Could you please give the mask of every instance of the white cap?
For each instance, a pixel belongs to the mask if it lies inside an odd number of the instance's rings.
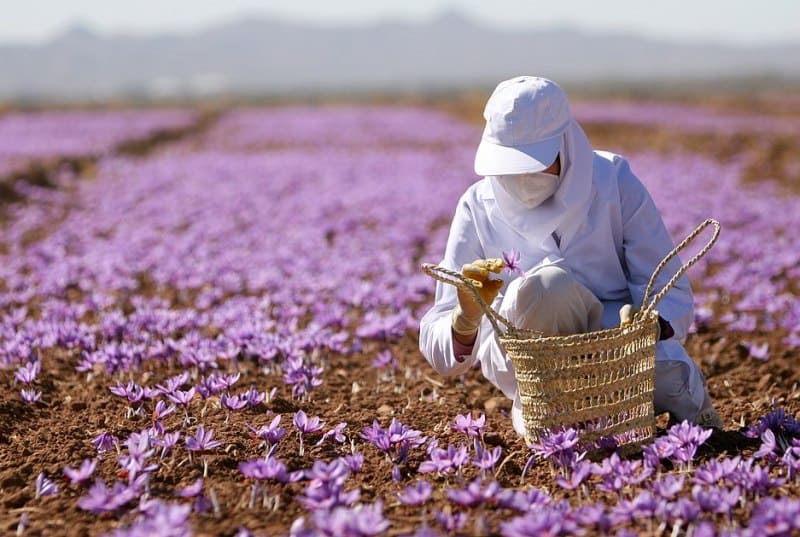
[[[484,111],[486,124],[475,158],[475,173],[481,176],[532,173],[547,169],[555,160],[561,147],[561,139],[571,119],[566,94],[555,82],[540,77],[520,76],[500,83],[489,98]]]

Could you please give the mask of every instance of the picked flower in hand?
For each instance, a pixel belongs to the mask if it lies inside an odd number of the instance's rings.
[[[505,266],[504,268],[510,272],[516,274],[521,277],[524,277],[525,273],[521,268],[519,264],[521,257],[521,253],[517,249],[513,248],[507,252],[505,251],[502,253]]]

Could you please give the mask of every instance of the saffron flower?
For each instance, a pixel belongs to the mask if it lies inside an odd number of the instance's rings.
[[[436,510],[434,513],[434,517],[445,531],[452,533],[459,531],[465,526],[469,516],[466,512],[453,513]]]
[[[521,268],[519,264],[521,257],[521,253],[517,249],[513,248],[509,252],[503,251],[502,255],[505,265],[505,269],[512,273],[517,275],[521,277],[525,277],[525,272]]]
[[[185,391],[179,390],[175,390],[171,393],[168,393],[167,396],[171,401],[179,405],[184,407],[188,406],[192,399],[193,399],[196,392],[194,387],[189,388],[191,389]]]
[[[78,507],[96,515],[113,512],[139,496],[139,492],[136,486],[130,486],[118,481],[109,490],[101,478],[97,478],[94,483],[87,492],[86,496],[81,496],[78,500]]]
[[[264,402],[266,397],[264,392],[257,391],[254,387],[250,387],[248,391],[244,392],[240,397],[240,399],[244,400],[248,406],[252,408],[256,407],[260,405]]]
[[[667,437],[674,447],[671,458],[681,463],[688,463],[694,458],[697,448],[702,444],[710,437],[712,430],[703,428],[692,424],[685,420],[684,421],[671,427],[668,431]]]
[[[180,497],[187,498],[192,498],[197,496],[202,493],[204,482],[202,478],[199,478],[190,485],[176,491],[176,495]]]
[[[248,401],[238,395],[229,396],[224,393],[220,398],[220,402],[221,406],[228,410],[239,410],[243,408],[248,405]]]
[[[78,470],[68,466],[63,469],[64,473],[73,485],[82,483],[90,478],[94,472],[96,467],[96,461],[92,459],[85,459],[82,463]]]
[[[769,344],[770,343],[766,342],[759,344],[748,342],[742,343],[748,351],[750,356],[760,361],[765,361],[769,360]]]
[[[108,432],[104,432],[99,434],[94,438],[92,442],[94,446],[98,453],[103,453],[109,451],[113,448],[118,445],[119,441],[117,437]]]
[[[354,507],[337,506],[330,511],[315,511],[313,515],[314,525],[321,535],[330,536],[355,537],[372,537],[385,534],[391,523],[383,516],[383,503],[379,500],[370,506],[362,504]]]
[[[493,500],[498,494],[501,488],[497,482],[493,481],[489,483],[484,487],[481,479],[477,478],[470,483],[466,489],[450,489],[446,491],[447,498],[457,504],[469,507],[474,507]]]
[[[278,443],[285,435],[287,431],[279,426],[281,419],[281,415],[276,415],[269,425],[262,426],[257,429],[249,425],[247,427],[255,436],[266,441],[268,448]]]
[[[153,438],[153,443],[157,446],[161,448],[161,452],[160,457],[161,459],[177,444],[180,439],[181,434],[180,431],[175,431],[171,433],[165,433],[159,436]]]
[[[431,495],[432,491],[432,485],[427,481],[422,480],[406,487],[399,495],[399,501],[405,505],[414,506],[422,505],[427,502]]]
[[[56,484],[46,477],[44,473],[41,473],[37,475],[35,482],[35,495],[36,499],[47,496],[56,495],[58,492],[58,488]]]
[[[471,437],[482,437],[484,432],[486,419],[484,414],[482,414],[477,418],[473,418],[471,414],[464,415],[458,414],[455,419],[455,423],[451,425],[452,428]]]
[[[30,389],[22,389],[20,392],[21,398],[28,404],[32,404],[37,402],[40,400],[42,393],[41,391]]]
[[[336,442],[340,444],[346,442],[346,437],[343,432],[347,426],[347,422],[341,422],[328,431],[324,433],[316,445],[320,445],[330,438],[333,438]]]
[[[429,454],[429,460],[424,461],[419,465],[419,473],[427,473],[431,472],[440,473],[447,473],[453,469],[460,470],[465,463],[469,460],[469,457],[466,446],[461,445],[457,448],[451,444],[445,449],[435,447]]]
[[[164,401],[158,401],[153,411],[152,418],[153,421],[158,421],[170,414],[176,409],[176,405],[169,405]]]
[[[18,369],[15,374],[15,379],[19,382],[25,384],[32,384],[36,379],[40,371],[40,363],[37,359],[36,361],[28,362]]]
[[[144,397],[144,392],[143,388],[132,381],[129,381],[126,386],[119,382],[114,386],[110,387],[109,391],[113,394],[127,399],[129,403],[140,403]]]
[[[387,368],[393,373],[395,372],[398,364],[397,359],[393,355],[389,349],[384,351],[378,352],[376,356],[371,363],[371,366],[378,369],[383,368]]]
[[[476,455],[473,459],[473,465],[481,470],[485,473],[487,473],[493,469],[499,460],[502,454],[502,447],[500,446],[490,449],[485,449],[476,441],[475,446]]]
[[[321,430],[324,424],[317,416],[309,418],[304,411],[300,410],[293,415],[293,423],[299,434],[299,453],[302,457],[304,453],[304,435],[315,433]]]
[[[210,429],[206,431],[205,426],[201,425],[197,427],[195,436],[186,436],[185,441],[186,446],[189,451],[206,451],[220,446],[221,443],[213,439],[214,431]]]
[[[184,371],[184,372],[166,379],[163,384],[157,384],[156,389],[165,396],[173,393],[189,382],[190,377],[188,372]]]
[[[245,477],[257,480],[274,480],[283,483],[287,483],[299,481],[304,475],[303,471],[289,472],[283,462],[273,456],[266,459],[255,459],[246,461],[239,463],[239,470]]]
[[[305,472],[310,481],[302,496],[297,500],[309,510],[329,510],[338,506],[351,505],[360,499],[360,490],[356,489],[349,491],[344,491],[344,485],[349,475],[350,469],[342,459],[337,459],[327,463],[320,461],[316,461],[311,469]]]
[[[360,452],[356,452],[351,455],[348,455],[342,458],[353,473],[360,472],[363,465],[364,459],[364,455]]]

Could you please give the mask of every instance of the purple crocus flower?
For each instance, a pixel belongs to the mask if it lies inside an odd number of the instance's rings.
[[[419,473],[426,473],[433,472],[438,473],[447,473],[453,469],[460,470],[463,465],[469,460],[469,457],[466,446],[455,447],[451,444],[447,449],[435,448],[430,452],[430,459],[422,462],[419,467]]]
[[[715,513],[728,513],[738,503],[741,496],[741,490],[738,485],[730,489],[722,487],[703,487],[696,484],[692,489],[692,497],[700,509],[706,512]]]
[[[175,431],[171,433],[165,433],[159,436],[153,438],[153,443],[157,446],[161,448],[161,453],[160,457],[163,459],[167,452],[173,448],[177,444],[180,439],[181,433],[180,431]]]
[[[228,396],[227,394],[223,394],[220,398],[220,402],[221,406],[229,410],[239,410],[243,408],[248,405],[248,400],[241,398],[237,395]]]
[[[592,465],[589,461],[582,460],[575,465],[570,474],[568,479],[561,475],[556,475],[556,484],[560,487],[566,490],[574,490],[580,487],[591,473]]]
[[[196,392],[194,387],[192,387],[188,390],[184,391],[180,390],[176,390],[171,393],[168,393],[167,396],[171,401],[179,405],[184,407],[188,406],[191,401],[194,397]]]
[[[387,368],[392,371],[396,370],[397,366],[397,361],[394,357],[390,350],[384,350],[376,354],[376,358],[370,363],[373,368]]]
[[[700,509],[694,501],[685,497],[679,497],[676,501],[668,503],[665,508],[668,520],[672,525],[679,521],[686,523],[690,523],[696,520],[700,513]]]
[[[655,495],[664,500],[671,500],[679,494],[683,488],[684,482],[684,476],[677,477],[671,474],[669,474],[653,482],[652,485]]]
[[[58,488],[55,483],[46,477],[44,473],[39,473],[35,480],[35,496],[37,500],[42,497],[54,495],[58,494]]]
[[[104,432],[99,434],[94,438],[92,442],[94,446],[98,453],[103,453],[109,451],[113,448],[118,445],[119,441],[117,437],[108,432]]]
[[[244,392],[240,397],[240,399],[244,400],[248,406],[253,408],[258,406],[262,404],[265,400],[265,393],[257,391],[254,387],[250,387],[248,391]]]
[[[121,482],[116,482],[110,490],[105,485],[101,479],[97,478],[94,483],[89,489],[86,496],[79,498],[77,503],[80,508],[95,514],[99,514],[114,511],[136,498],[139,495],[137,490]]]
[[[552,462],[561,467],[567,466],[574,462],[574,448],[577,446],[579,439],[577,431],[570,428],[553,431],[549,431],[541,436],[538,443],[534,443],[529,446],[535,455]]]
[[[157,384],[156,387],[159,392],[167,396],[173,393],[189,382],[190,377],[188,372],[184,371],[184,372],[166,379],[163,384]]]
[[[37,390],[31,389],[21,389],[20,394],[23,401],[28,404],[32,404],[37,402],[41,399],[42,392]]]
[[[383,516],[383,505],[380,500],[371,505],[359,505],[351,508],[338,506],[329,511],[321,510],[314,513],[313,518],[315,526],[323,536],[336,537],[372,537],[384,534],[390,526],[390,522]]]
[[[295,482],[303,478],[303,471],[293,472],[288,472],[284,463],[278,459],[272,457],[265,459],[255,459],[246,461],[239,463],[239,470],[245,477],[257,480],[274,480],[283,483]]]
[[[505,537],[538,537],[544,535],[576,535],[579,529],[575,521],[565,516],[561,510],[554,508],[545,508],[530,511],[523,516],[517,517],[508,522],[501,523],[501,534]]]
[[[742,343],[748,351],[750,356],[760,361],[765,361],[769,360],[769,343],[765,342],[761,344],[759,344],[748,342]]]
[[[140,403],[144,397],[144,392],[143,388],[132,381],[129,381],[126,386],[119,382],[114,386],[110,387],[109,391],[113,394],[127,399],[129,403]]]
[[[164,401],[158,401],[153,411],[152,418],[153,421],[158,421],[170,414],[176,409],[176,405],[169,405]]]
[[[357,489],[349,491],[344,491],[344,484],[349,475],[349,468],[340,458],[328,463],[320,461],[315,462],[311,470],[307,471],[306,475],[311,479],[302,497],[296,499],[309,510],[329,510],[337,506],[351,505],[359,500],[361,490]]]
[[[613,527],[613,522],[610,516],[606,512],[606,506],[601,502],[598,503],[581,505],[576,508],[573,513],[573,517],[577,524],[583,527],[592,527],[596,529],[602,534],[608,534],[610,529]]]
[[[766,495],[773,489],[781,487],[785,482],[785,478],[773,478],[770,474],[770,470],[758,465],[754,465],[754,459],[748,459],[742,465],[739,470],[731,475],[731,481],[741,486],[746,490],[751,493],[762,496]]]
[[[464,415],[458,414],[452,427],[454,429],[471,437],[481,437],[484,431],[486,419],[484,414],[482,414],[477,418],[473,418],[471,414]]]
[[[795,535],[800,529],[800,500],[784,496],[780,498],[765,498],[754,506],[749,525],[750,535],[770,535],[781,536]]]
[[[203,425],[199,425],[197,429],[194,437],[190,436],[186,436],[185,443],[188,450],[193,451],[205,451],[221,446],[220,442],[213,440],[214,431],[210,429],[207,432]]]
[[[279,427],[281,415],[276,415],[269,425],[260,427],[257,429],[249,425],[246,426],[254,435],[266,441],[268,446],[272,446],[281,440],[286,434],[286,429]]]
[[[421,480],[423,481],[418,481],[412,485],[406,487],[399,495],[400,502],[406,505],[413,506],[418,506],[427,502],[431,495],[432,489],[432,485],[427,481]]]
[[[36,361],[28,362],[18,369],[15,374],[15,379],[19,382],[25,384],[32,384],[36,379],[40,372],[40,363],[37,359]]]
[[[203,377],[197,386],[197,390],[201,397],[205,399],[223,392],[226,388],[225,382],[220,379],[218,375],[212,374],[206,377]]]
[[[136,537],[152,535],[161,535],[173,537],[191,537],[192,533],[189,523],[189,516],[191,512],[191,506],[165,502],[159,499],[154,499],[144,502],[140,508],[141,514],[127,531],[118,530],[109,537]]]
[[[329,463],[322,461],[315,461],[311,469],[305,471],[305,477],[311,480],[318,480],[328,482],[344,482],[349,474],[349,469],[342,459],[335,459]]]
[[[449,533],[453,533],[461,530],[465,526],[469,516],[466,512],[453,513],[436,510],[434,513],[434,517],[443,529]]]
[[[204,482],[203,478],[199,478],[190,485],[176,491],[176,495],[180,497],[187,498],[192,498],[196,497],[202,493]]]
[[[316,445],[320,445],[326,441],[327,439],[332,438],[338,443],[343,443],[346,441],[346,437],[342,431],[347,427],[347,422],[341,422],[332,429],[324,433]]]
[[[546,505],[552,502],[552,497],[544,491],[535,487],[532,487],[527,490],[522,490],[504,489],[499,492],[496,501],[499,506],[508,509],[514,510],[523,513]]]
[[[394,464],[392,470],[391,474],[392,476],[392,480],[396,483],[400,483],[402,480],[402,473],[400,467],[396,464]]]
[[[485,472],[491,471],[495,466],[499,460],[502,454],[502,447],[500,446],[490,449],[484,449],[477,441],[475,445],[476,451],[476,455],[473,459],[473,465]]]
[[[324,424],[317,416],[309,418],[304,411],[300,410],[293,415],[293,423],[295,427],[299,432],[299,452],[301,456],[304,454],[304,435],[315,433],[321,430]]]
[[[64,473],[73,485],[82,483],[90,478],[94,472],[96,467],[96,461],[93,459],[85,459],[81,464],[78,470],[68,466],[63,469]]]
[[[667,437],[675,447],[673,452],[671,458],[681,463],[686,463],[692,460],[698,447],[706,441],[710,437],[712,430],[703,428],[690,423],[684,419],[684,421],[671,427],[667,433]]]
[[[774,459],[775,455],[778,450],[778,447],[774,432],[768,428],[761,435],[761,439],[762,443],[760,447],[752,456],[756,458],[761,458]]]
[[[457,504],[469,507],[474,507],[482,504],[485,502],[493,500],[497,495],[501,488],[497,482],[493,481],[488,483],[484,488],[482,479],[478,478],[470,483],[466,489],[450,489],[446,491],[447,498]]]
[[[525,272],[521,268],[519,264],[521,257],[521,253],[517,249],[513,248],[509,252],[503,251],[502,254],[505,265],[504,269],[521,277],[525,277]]]
[[[360,452],[356,452],[351,455],[348,455],[342,458],[353,473],[359,472],[363,466],[364,458],[363,454]]]
[[[319,417],[315,417],[309,418],[303,410],[298,410],[293,417],[293,423],[296,429],[302,433],[300,434],[309,434],[317,432],[321,430],[325,422],[321,422]]]

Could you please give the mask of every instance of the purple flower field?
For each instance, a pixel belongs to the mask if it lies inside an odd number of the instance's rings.
[[[148,137],[157,132],[189,127],[196,119],[196,113],[187,109],[136,110],[132,109],[108,110],[103,111],[91,110],[76,110],[25,112],[13,112],[0,115],[0,178],[23,169],[33,162],[41,162],[56,158],[96,157],[109,154],[119,143]]]
[[[649,188],[676,241],[709,216],[724,227],[719,242],[689,274],[696,294],[696,323],[686,346],[705,374],[728,431],[715,434],[683,422],[668,428],[661,416],[657,438],[639,454],[625,458],[611,451],[589,457],[573,430],[557,431],[528,447],[511,429],[508,401],[475,370],[456,380],[437,377],[417,349],[418,320],[432,301],[434,282],[420,271],[420,263],[440,260],[456,200],[473,180],[472,161],[481,130],[479,123],[465,123],[434,109],[380,106],[241,108],[223,112],[210,127],[138,157],[114,151],[120,142],[194,121],[191,111],[132,112],[124,121],[96,112],[38,117],[0,115],[0,163],[86,154],[96,158],[91,175],[67,174],[47,188],[21,181],[13,185],[21,200],[0,207],[0,529],[15,535],[289,535],[293,536],[452,535],[589,535],[786,536],[800,533],[800,395],[795,357],[800,344],[798,200],[789,181],[769,175],[745,182],[748,162],[680,149],[668,153],[606,146],[589,134],[596,148],[620,151]],[[798,125],[785,118],[694,113],[694,122],[677,121],[674,105],[639,106],[634,113],[623,105],[575,110],[622,133],[627,123],[645,122],[676,134],[738,130],[781,137]]]

